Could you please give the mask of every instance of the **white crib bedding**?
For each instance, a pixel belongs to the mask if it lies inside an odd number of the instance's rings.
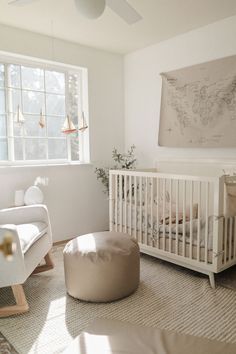
[[[160,237],[158,242],[153,242],[155,243],[149,241],[149,245],[153,247],[157,247],[159,249],[173,253],[184,257],[189,258],[203,262],[207,261],[207,263],[212,263],[212,261],[213,251],[208,249],[206,255],[206,251],[204,247],[199,248],[195,245],[192,246],[192,252],[190,252],[190,244],[186,242],[184,248],[184,244],[182,240],[177,240],[179,241],[176,247],[176,240],[171,238],[171,243],[168,236],[164,240],[164,237]]]
[[[205,247],[206,241],[208,246],[208,250],[213,250],[213,216],[209,216],[208,220],[207,235],[206,232],[206,224],[204,220],[193,219],[192,222],[188,221],[184,223],[171,225],[171,238],[175,240],[177,235],[180,241],[184,240],[184,234],[185,236],[185,240],[189,245],[192,237],[192,244],[197,247],[198,243],[198,237],[200,242],[200,247]],[[169,238],[170,230],[170,225],[165,225],[165,227],[162,223],[159,227],[159,234],[164,236],[164,229],[166,234]],[[200,225],[199,232],[198,231],[198,224]],[[190,234],[192,229],[192,235]]]
[[[117,221],[117,231],[127,232],[138,239],[140,243],[185,257],[204,262],[212,263],[213,251],[213,224],[214,216],[212,215],[208,217],[208,231],[206,236],[205,220],[192,219],[192,224],[189,220],[184,223],[176,225],[174,222],[172,225],[163,225],[163,223],[159,223],[159,232],[157,232],[157,225],[156,220],[153,216],[153,223],[150,222],[150,215],[147,216],[147,228],[145,219],[143,216],[141,226],[140,223],[140,217],[136,222],[136,229],[132,218],[132,226],[130,231],[130,220],[126,219],[127,223],[125,226],[124,222],[122,229]],[[232,237],[232,244],[231,251],[233,255],[234,249],[234,241]],[[227,244],[229,244],[230,237],[229,232],[229,225],[228,230]],[[198,225],[200,221],[200,231],[198,236]],[[190,236],[191,223],[192,225],[192,235]],[[200,248],[198,245],[198,237],[200,241]],[[206,240],[207,236],[207,249],[205,248]],[[192,247],[190,247],[191,241],[192,239]],[[185,238],[184,235],[184,227],[185,229]],[[228,260],[229,254],[228,253],[227,258]],[[165,228],[165,234],[163,233]],[[177,228],[177,234],[175,233]]]
[[[207,262],[212,264],[212,234],[210,231],[209,234],[208,249],[206,251],[205,247],[205,243],[203,238],[200,243],[200,247],[197,246],[197,234],[193,232],[192,241],[192,254],[190,251],[190,234],[186,233],[185,238],[185,248],[184,245],[184,239],[183,234],[177,234],[177,243],[176,240],[176,233],[171,233],[171,237],[169,239],[169,232],[166,232],[164,237],[163,232],[159,232],[159,237],[158,237],[155,226],[153,229],[149,228],[147,230],[147,241],[145,241],[146,235],[146,229],[144,224],[140,235],[140,228],[137,226],[136,230],[132,227],[131,232],[132,236],[137,238],[138,242],[142,244],[156,248],[176,254],[182,256],[196,260],[201,260],[199,261],[205,262],[206,258],[206,252],[207,252]],[[117,231],[121,230],[118,223],[117,225]],[[127,227],[127,232],[131,233],[128,226]],[[159,227],[163,229],[163,224]],[[173,228],[177,227],[174,224],[172,227]],[[124,230],[124,226],[123,224],[123,232]]]
[[[162,219],[166,217],[171,215],[172,218],[176,218],[177,214],[179,219],[183,219],[184,217],[183,205],[178,207],[178,212],[176,207],[176,203],[172,202],[172,203],[166,201],[164,202],[161,198],[157,204],[157,198],[155,195],[153,202],[153,215],[157,215],[157,208],[158,210],[159,218]],[[143,201],[140,205],[140,201],[137,201],[136,206],[133,200],[131,204],[129,200],[120,202],[119,198],[117,201],[117,211],[119,215],[119,210],[122,206],[123,214],[124,217],[125,209],[129,214],[130,208],[134,217],[135,213],[140,214],[140,209],[144,215],[146,209]],[[192,207],[186,203],[185,210],[185,220],[190,220],[190,214],[192,214],[192,219],[197,218],[198,212],[198,204],[193,202]],[[151,204],[149,199],[147,207],[147,214],[151,216]],[[115,207],[114,210],[115,213]]]
[[[156,224],[156,220],[153,224],[153,228],[149,223],[147,229],[145,223],[142,224],[142,235],[145,235],[147,231],[148,238],[157,239],[159,234],[159,238],[165,237],[169,239],[169,235],[171,235],[171,239],[174,241],[176,240],[176,236],[178,237],[178,241],[181,242],[185,239],[185,244],[190,244],[192,239],[192,244],[197,247],[198,243],[198,233],[197,228],[198,220],[194,219],[192,222],[193,225],[192,230],[192,235],[190,235],[190,222],[185,222],[185,238],[183,231],[184,227],[183,223],[178,225],[178,231],[176,235],[176,224],[171,224],[171,234],[170,231],[170,225],[165,225],[165,236],[164,233],[164,225],[162,224],[159,225],[159,233],[157,231]],[[205,226],[202,226],[199,233],[200,247],[205,248],[206,238],[205,230]],[[208,250],[212,250],[213,246],[213,237],[212,228],[209,224],[209,227],[207,237]],[[137,233],[140,233],[140,225],[139,222],[136,229]],[[132,233],[136,231],[133,226],[132,228]],[[127,225],[128,231],[129,229],[129,225]],[[118,228],[119,230],[119,223]]]
[[[136,225],[136,231],[138,234],[142,229],[142,234],[146,234],[150,237],[156,239],[158,234],[160,238],[164,236],[164,229],[165,231],[165,237],[169,238],[169,234],[171,234],[171,239],[175,241],[176,239],[176,234],[178,237],[178,241],[182,242],[185,234],[185,243],[190,244],[192,238],[192,245],[197,247],[198,243],[198,237],[200,241],[200,247],[205,248],[206,241],[207,239],[208,250],[212,250],[213,246],[213,216],[208,216],[208,229],[206,235],[206,226],[205,220],[201,219],[194,218],[192,222],[188,221],[179,220],[178,223],[172,222],[171,226],[168,224],[163,225],[163,221],[159,222],[157,231],[157,219],[155,215],[150,216],[150,212],[145,218],[145,216],[142,210],[142,218],[140,218],[140,210],[137,209],[136,216],[136,224],[135,221],[135,214],[132,208],[132,217],[126,209],[127,214],[126,219],[124,213],[121,221],[118,212],[117,219],[117,229],[120,230],[120,222],[122,222],[124,231],[125,225],[129,232],[131,225],[132,233],[135,233],[135,223]],[[198,234],[198,225],[200,224],[199,235]],[[192,235],[189,233],[192,229]],[[125,219],[126,220],[126,226],[125,224]]]

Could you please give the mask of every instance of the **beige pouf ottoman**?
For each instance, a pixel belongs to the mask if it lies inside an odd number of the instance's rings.
[[[98,232],[80,236],[67,243],[63,252],[64,258],[65,280],[67,291],[71,296],[82,300],[94,302],[108,302],[122,298],[134,292],[137,288],[139,283],[140,267],[139,247],[136,241],[126,234],[114,232]]]

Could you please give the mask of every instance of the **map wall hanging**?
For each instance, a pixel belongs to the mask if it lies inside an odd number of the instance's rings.
[[[233,56],[221,59],[161,74],[162,78],[162,91],[159,134],[159,138],[158,142],[160,146],[177,147],[236,147],[236,56]]]

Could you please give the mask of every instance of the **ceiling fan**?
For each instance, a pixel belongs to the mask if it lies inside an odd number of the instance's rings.
[[[123,19],[126,23],[131,24],[135,23],[141,20],[142,16],[125,0],[74,0],[77,8],[80,13],[87,18],[94,19],[98,18],[102,15],[104,11],[106,6],[110,7],[115,13]],[[38,0],[9,0],[7,4],[14,5],[24,5],[33,2]]]

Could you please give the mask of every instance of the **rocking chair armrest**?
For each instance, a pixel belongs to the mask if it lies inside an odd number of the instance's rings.
[[[5,224],[18,224],[29,223],[35,221],[41,221],[47,224],[50,229],[50,222],[47,208],[46,206],[41,204],[26,206],[25,206],[9,208],[0,210],[0,225]]]

